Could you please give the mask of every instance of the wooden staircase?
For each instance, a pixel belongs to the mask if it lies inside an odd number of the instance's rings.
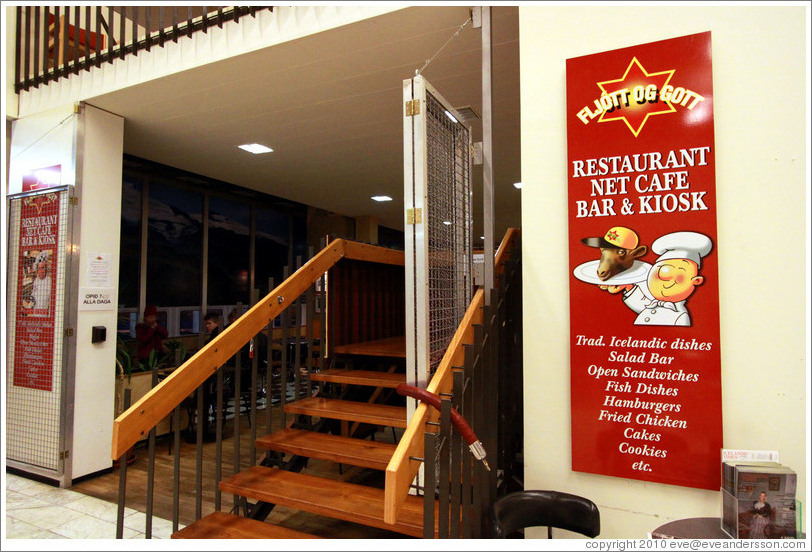
[[[263,502],[390,531],[413,537],[423,537],[423,497],[408,496],[395,525],[384,522],[384,489],[260,465],[242,471],[220,482],[219,487],[222,492],[238,495],[252,502]],[[396,448],[395,444],[351,437],[354,429],[360,424],[399,428],[406,428],[406,408],[373,402],[318,397],[308,397],[285,405],[284,412],[299,418],[338,420],[342,429],[342,435],[288,427],[256,439],[257,449],[321,460],[373,470],[385,470]],[[319,538],[308,534],[248,518],[215,511],[174,534],[172,538]],[[382,396],[381,389],[392,389],[405,380],[405,375],[400,372],[350,369],[329,369],[312,375],[312,380],[342,386],[360,386],[373,389],[370,401]]]

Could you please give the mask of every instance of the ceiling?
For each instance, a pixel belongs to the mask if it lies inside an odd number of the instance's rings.
[[[469,106],[482,115],[481,32],[469,23],[451,40],[470,14],[467,6],[439,7],[422,6],[408,8],[89,99],[87,103],[125,117],[124,150],[129,154],[347,216],[378,216],[382,226],[403,230],[403,81],[439,52],[421,74],[455,107]],[[493,71],[494,241],[498,243],[507,227],[520,225],[520,192],[512,184],[520,180],[520,147],[518,7],[492,7]],[[482,166],[473,166],[475,246],[482,234]],[[235,146],[256,141],[274,149],[273,154],[251,155]],[[473,141],[482,140],[481,120],[472,121]],[[379,204],[369,198],[374,195],[390,195],[394,201]]]

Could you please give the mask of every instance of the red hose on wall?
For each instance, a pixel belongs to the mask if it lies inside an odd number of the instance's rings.
[[[482,461],[486,469],[490,472],[490,467],[485,459],[486,452],[483,446],[465,419],[452,407],[450,411],[452,423],[465,440],[475,458]],[[420,388],[402,383],[395,388],[398,394],[410,397],[425,403],[440,411],[441,407],[441,400],[437,395]]]

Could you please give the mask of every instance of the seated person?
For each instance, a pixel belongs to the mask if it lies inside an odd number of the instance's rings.
[[[158,356],[166,353],[162,341],[168,337],[168,333],[166,329],[157,322],[157,308],[153,305],[147,305],[144,311],[143,321],[135,326],[137,346],[137,361],[146,365],[149,360],[151,352],[154,350]]]

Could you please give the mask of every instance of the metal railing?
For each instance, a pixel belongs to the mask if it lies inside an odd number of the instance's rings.
[[[227,20],[237,22],[243,16],[255,16],[256,12],[265,9],[273,10],[273,6],[220,6],[216,7],[196,6],[173,7],[113,6],[29,6],[16,7],[15,92],[23,91],[100,66],[142,51],[150,51],[153,46],[163,47],[166,42],[177,42],[182,37],[190,37],[196,32],[207,32],[210,27],[222,27]]]
[[[523,488],[522,463],[517,459],[522,450],[522,359],[520,235],[518,230],[509,230],[495,258],[495,287],[491,292],[491,303],[485,306],[483,289],[477,291],[449,347],[427,389],[441,398],[440,412],[420,403],[386,471],[385,520],[394,524],[419,468],[423,466],[423,485],[416,490],[424,496],[424,538],[484,538],[489,536],[487,513],[496,496]],[[451,423],[451,408],[456,409],[471,425],[488,454],[489,471],[473,457],[468,445]]]
[[[145,537],[152,538],[155,495],[160,493],[164,502],[171,500],[172,531],[177,532],[181,523],[181,496],[194,496],[194,513],[182,512],[187,522],[202,519],[205,510],[227,510],[260,520],[269,514],[269,506],[263,503],[249,504],[245,498],[234,495],[232,506],[223,506],[219,483],[224,477],[256,464],[279,465],[280,460],[270,451],[259,459],[255,445],[259,428],[266,433],[282,428],[279,421],[272,421],[272,406],[284,409],[285,403],[307,397],[315,387],[310,375],[324,366],[326,350],[327,303],[320,296],[326,288],[324,277],[343,261],[363,261],[403,266],[403,252],[338,239],[334,241],[303,265],[298,258],[296,271],[288,277],[289,269],[282,271],[286,279],[276,287],[269,283],[270,293],[257,302],[255,289],[251,307],[216,337],[159,383],[157,369],[153,374],[153,389],[131,406],[115,420],[111,457],[120,463],[117,538],[124,538],[124,509],[128,498],[143,506],[146,511]],[[145,497],[132,497],[136,491],[127,489],[127,452],[145,436],[148,454]],[[172,478],[156,478],[156,461],[168,472],[169,459],[163,455],[156,458],[156,425],[167,416],[171,416],[170,447]],[[185,408],[194,425],[186,440],[194,440],[194,468],[189,470],[190,459],[184,459],[185,468],[181,466],[181,415]],[[208,405],[214,406],[214,442],[204,453],[204,421],[208,420]],[[247,418],[250,429],[248,446],[241,442],[246,434],[242,424]],[[258,354],[241,354],[247,349]],[[232,425],[227,435],[229,419]]]

